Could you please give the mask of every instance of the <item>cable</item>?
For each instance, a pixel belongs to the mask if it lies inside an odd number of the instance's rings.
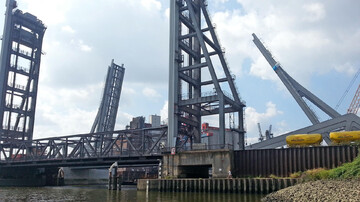
[[[354,83],[356,79],[360,73],[360,67],[357,72],[351,81],[349,85],[344,93],[338,102],[335,108],[336,111],[344,99],[350,89]]]

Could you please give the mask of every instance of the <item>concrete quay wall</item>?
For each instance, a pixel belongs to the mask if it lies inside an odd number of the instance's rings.
[[[162,177],[181,178],[208,178],[210,173],[211,177],[218,178],[226,178],[228,175],[228,171],[232,171],[233,165],[233,151],[224,149],[225,150],[213,150],[209,151],[205,150],[197,151],[187,151],[175,154],[176,155],[166,154],[163,156],[162,173]]]
[[[275,179],[271,178],[237,178],[233,179],[221,178],[215,179],[142,179],[138,181],[137,188],[140,191],[150,191],[173,192],[206,192],[229,193],[260,193],[265,194],[269,193],[294,185],[299,181],[298,179],[286,178]]]

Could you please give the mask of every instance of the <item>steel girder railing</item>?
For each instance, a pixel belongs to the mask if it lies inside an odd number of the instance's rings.
[[[96,133],[75,135],[40,139],[28,141],[17,141],[1,140],[0,149],[0,160],[4,162],[23,161],[54,160],[66,160],[75,159],[98,158],[127,156],[125,157],[133,156],[145,156],[159,154],[163,151],[167,135],[167,127],[160,127],[156,128],[151,128],[131,130],[125,130],[109,132]]]

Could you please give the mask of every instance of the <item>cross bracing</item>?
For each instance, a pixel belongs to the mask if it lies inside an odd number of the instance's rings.
[[[16,1],[12,0],[7,0],[6,7],[4,30],[2,40],[0,64],[0,137],[0,143],[5,143],[17,140],[31,140],[33,136],[33,132],[39,75],[41,54],[42,54],[42,41],[46,28],[42,22],[30,13],[24,13],[20,10],[16,9],[17,7]]]
[[[235,129],[238,133],[241,140],[238,144],[238,147],[243,148],[244,127],[243,124],[243,111],[245,104],[240,98],[232,76],[224,56],[224,52],[221,47],[207,9],[207,2],[203,0],[173,0],[171,3],[170,36],[169,107],[169,119],[168,146],[180,148],[188,142],[193,143],[201,143],[201,122],[203,116],[214,115],[218,115],[219,125],[219,130],[218,143],[225,145],[225,113],[236,112],[238,115],[238,125]]]

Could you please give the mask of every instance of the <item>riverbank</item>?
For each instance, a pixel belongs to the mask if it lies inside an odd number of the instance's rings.
[[[360,179],[356,180],[324,180],[312,181],[300,184],[277,191],[268,195],[262,199],[263,202],[274,201],[360,201]]]

